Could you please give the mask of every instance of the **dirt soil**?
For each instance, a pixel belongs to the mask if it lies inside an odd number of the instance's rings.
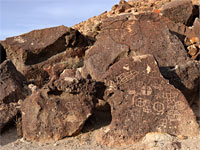
[[[148,150],[145,148],[143,143],[133,144],[135,145],[130,145],[126,147],[114,148],[110,148],[99,145],[94,139],[96,134],[95,133],[103,127],[109,124],[110,120],[109,119],[111,118],[104,119],[104,123],[102,125],[102,116],[96,120],[96,123],[89,122],[87,125],[80,134],[74,137],[69,137],[54,143],[45,144],[29,142],[24,140],[23,138],[18,138],[17,135],[17,131],[15,127],[10,128],[9,130],[4,133],[3,132],[0,136],[0,150]],[[173,149],[174,150],[200,150],[200,132],[199,130],[199,134],[197,137],[185,139],[183,140],[177,139],[176,143],[180,143],[178,147]],[[154,147],[149,150],[166,150],[169,148],[158,147]],[[199,123],[200,125],[200,121],[199,119]]]

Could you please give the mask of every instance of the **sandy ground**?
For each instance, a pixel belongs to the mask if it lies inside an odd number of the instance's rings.
[[[10,128],[9,130],[4,133],[0,135],[0,150],[148,150],[196,150],[200,150],[200,134],[196,137],[186,139],[182,140],[178,139],[175,142],[177,146],[173,149],[167,146],[155,146],[155,145],[151,148],[144,148],[144,144],[143,143],[139,143],[134,145],[130,145],[126,147],[114,148],[110,148],[102,146],[95,142],[95,132],[96,132],[101,128],[99,126],[105,126],[106,125],[101,125],[97,124],[100,125],[97,127],[93,128],[92,132],[87,130],[91,130],[91,127],[84,129],[82,133],[75,137],[69,137],[54,143],[46,144],[28,142],[26,141],[22,138],[18,138],[17,136],[17,132],[15,127]],[[169,144],[173,146],[173,143]]]

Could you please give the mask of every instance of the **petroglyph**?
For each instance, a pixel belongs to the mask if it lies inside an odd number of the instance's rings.
[[[151,68],[148,64],[146,70],[148,75],[151,71]]]
[[[153,105],[153,110],[156,111],[157,116],[159,114],[160,115],[164,113],[165,108],[163,103],[159,102],[155,102]]]
[[[147,100],[141,98],[137,98],[134,102],[136,107],[144,107],[146,105],[147,101]]]
[[[107,100],[111,107],[112,117],[112,121],[109,127],[109,131],[105,134],[97,134],[102,135],[100,143],[104,144],[106,143],[110,145],[114,144],[116,147],[120,142],[120,145],[133,143],[138,141],[146,134],[149,132],[164,132],[176,135],[180,135],[189,136],[193,135],[198,134],[198,125],[193,123],[193,127],[195,130],[186,133],[187,128],[191,128],[189,124],[188,125],[188,120],[195,122],[195,118],[187,104],[186,100],[180,91],[176,89],[172,86],[161,76],[158,68],[153,57],[149,55],[144,57],[140,57],[138,62],[138,57],[134,58],[128,58],[121,60],[112,66],[105,76],[106,85],[109,85],[106,91],[108,91],[114,87],[115,91],[112,91],[112,95]],[[189,113],[191,115],[185,115]],[[187,120],[184,123],[183,120]]]
[[[116,77],[117,83],[120,85],[124,84],[129,81],[133,79],[134,79],[134,78],[138,73],[134,71],[129,71],[131,72],[127,72],[123,73]]]
[[[152,93],[152,88],[149,86],[142,86],[141,91],[142,95],[151,95]]]

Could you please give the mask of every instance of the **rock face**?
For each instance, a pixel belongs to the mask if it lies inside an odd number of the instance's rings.
[[[36,30],[22,35],[6,39],[6,40],[1,42],[4,47],[5,47],[8,59],[11,59],[14,64],[18,70],[30,80],[39,80],[36,82],[45,82],[43,80],[48,79],[47,73],[43,69],[47,64],[49,65],[54,64],[60,62],[66,62],[69,57],[73,57],[77,56],[79,57],[84,55],[85,47],[87,46],[87,42],[85,38],[76,30],[71,29],[64,26],[58,26],[60,27],[49,28],[40,30]],[[45,83],[41,83],[42,86]],[[40,85],[40,83],[37,84]]]
[[[110,146],[120,146],[132,144],[142,139],[147,133],[152,132],[163,132],[174,135],[179,136],[196,136],[198,133],[198,125],[195,119],[195,117],[186,100],[184,96],[180,91],[176,89],[165,80],[160,73],[155,60],[152,55],[143,55],[122,59],[113,65],[106,73],[103,78],[107,86],[106,94],[106,98],[111,107],[112,119],[111,124],[103,129],[98,133],[97,140],[102,144]]]
[[[25,88],[24,90],[24,85],[26,81],[25,77],[20,73],[17,71],[15,67],[10,60],[7,60],[0,64],[0,104],[5,103],[5,104],[9,104],[11,102],[16,102],[20,99],[24,99],[27,96],[28,92]]]
[[[88,50],[88,52],[85,57],[83,72],[83,76],[91,75],[93,79],[97,80],[101,80],[102,75],[104,74],[106,70],[121,58],[125,57],[132,56],[147,54],[152,54],[156,59],[160,67],[165,67],[174,66],[188,59],[187,54],[185,50],[183,45],[176,35],[171,32],[167,27],[169,20],[157,14],[153,13],[146,13],[135,16],[131,14],[122,15],[114,17],[111,17],[104,21],[102,25],[102,31],[98,36],[97,41],[92,48]]]
[[[68,74],[69,75],[63,75],[56,83],[52,83],[52,87],[51,85],[46,86],[34,93],[25,100],[22,106],[22,123],[23,137],[29,141],[33,141],[46,142],[55,141],[67,136],[71,136],[79,133],[88,117],[92,114],[92,110],[94,106],[93,101],[92,94],[94,87],[94,82],[84,79],[78,80]]]
[[[187,24],[187,23],[189,19],[192,15],[193,6],[192,5],[192,1],[190,0],[177,0],[170,2],[164,5],[163,8],[162,12],[164,16],[168,17],[168,18],[177,23],[180,23]]]

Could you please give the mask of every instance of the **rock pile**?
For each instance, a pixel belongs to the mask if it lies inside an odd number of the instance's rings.
[[[151,141],[151,135],[156,139],[159,132],[161,136],[161,141],[166,138],[171,142],[170,135],[181,137],[192,137],[198,135],[199,127],[197,121],[200,117],[199,87],[200,79],[200,26],[199,9],[200,5],[198,1],[182,0],[156,0],[129,0],[128,2],[121,0],[119,4],[113,6],[111,10],[74,26],[70,28],[62,26],[32,31],[28,33],[0,41],[0,116],[0,130],[5,131],[4,127],[18,115],[22,115],[22,129],[23,137],[29,141],[47,142],[56,141],[65,137],[79,134],[87,121],[93,118],[95,124],[95,111],[110,111],[112,117],[110,124],[96,132],[96,141],[100,144],[112,147],[125,146],[142,141]],[[152,147],[147,143],[146,147]]]

